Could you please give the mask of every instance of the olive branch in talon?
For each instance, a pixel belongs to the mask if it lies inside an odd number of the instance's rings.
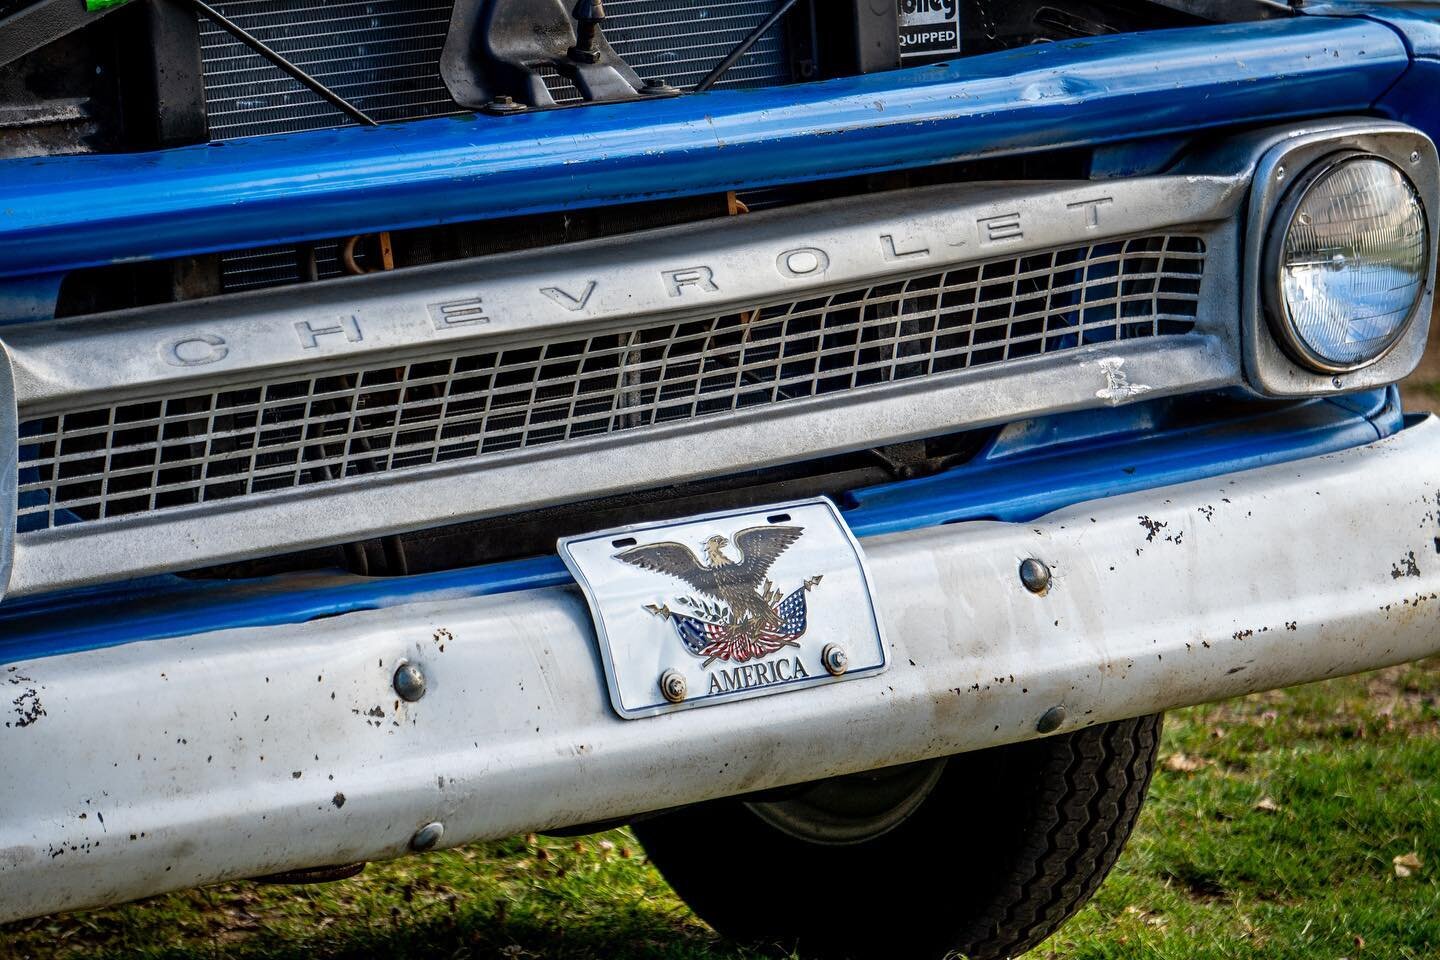
[[[699,613],[716,623],[724,623],[730,619],[730,611],[722,605],[710,603],[690,597],[676,598],[676,603],[686,606]],[[652,604],[644,605],[644,609],[654,615],[668,620],[672,617],[681,615],[670,609],[668,604]]]

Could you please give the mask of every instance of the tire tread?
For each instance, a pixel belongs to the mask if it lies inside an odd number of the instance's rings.
[[[1044,940],[1089,900],[1114,865],[1137,820],[1153,772],[1161,718],[1157,715],[1101,725],[1041,742],[1051,753],[1047,773],[1052,789],[1038,806],[1053,813],[1053,824],[1046,832],[1043,847],[1035,856],[1025,849],[1016,859],[1011,877],[964,937],[964,955],[972,960],[1001,960],[1023,954]],[[1037,834],[1043,824],[1035,822]]]

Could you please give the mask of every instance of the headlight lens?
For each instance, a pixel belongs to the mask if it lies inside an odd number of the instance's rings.
[[[1280,299],[1271,310],[1280,338],[1297,360],[1322,372],[1345,372],[1378,360],[1403,335],[1425,290],[1429,258],[1426,212],[1415,187],[1399,169],[1385,160],[1363,155],[1328,161],[1295,187],[1276,221],[1285,231],[1270,261],[1276,274],[1271,293]]]

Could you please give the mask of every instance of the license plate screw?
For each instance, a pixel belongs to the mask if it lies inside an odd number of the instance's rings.
[[[822,665],[832,676],[842,676],[848,668],[848,656],[842,648],[834,644],[828,644],[823,648],[821,656]]]
[[[1021,581],[1027,590],[1038,595],[1044,595],[1048,590],[1051,584],[1051,571],[1043,561],[1033,558],[1028,558],[1020,564],[1019,573]]]
[[[418,664],[403,661],[396,669],[393,679],[393,685],[396,692],[402,699],[408,702],[416,702],[425,695],[427,684],[425,676]]]
[[[659,677],[659,687],[664,698],[671,703],[679,703],[685,700],[688,692],[688,685],[684,676],[674,669],[668,669]]]

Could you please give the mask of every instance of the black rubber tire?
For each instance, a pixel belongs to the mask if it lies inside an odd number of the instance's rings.
[[[740,799],[716,800],[635,823],[634,830],[651,859],[683,900],[719,933],[739,942],[770,945],[808,957],[843,957],[855,960],[962,956],[975,960],[1014,958],[1042,942],[1089,899],[1114,864],[1138,817],[1154,767],[1162,718],[1156,715],[1099,725],[1073,733],[951,757],[933,791],[902,824],[877,837],[846,845],[825,845],[796,838],[765,823]]]

